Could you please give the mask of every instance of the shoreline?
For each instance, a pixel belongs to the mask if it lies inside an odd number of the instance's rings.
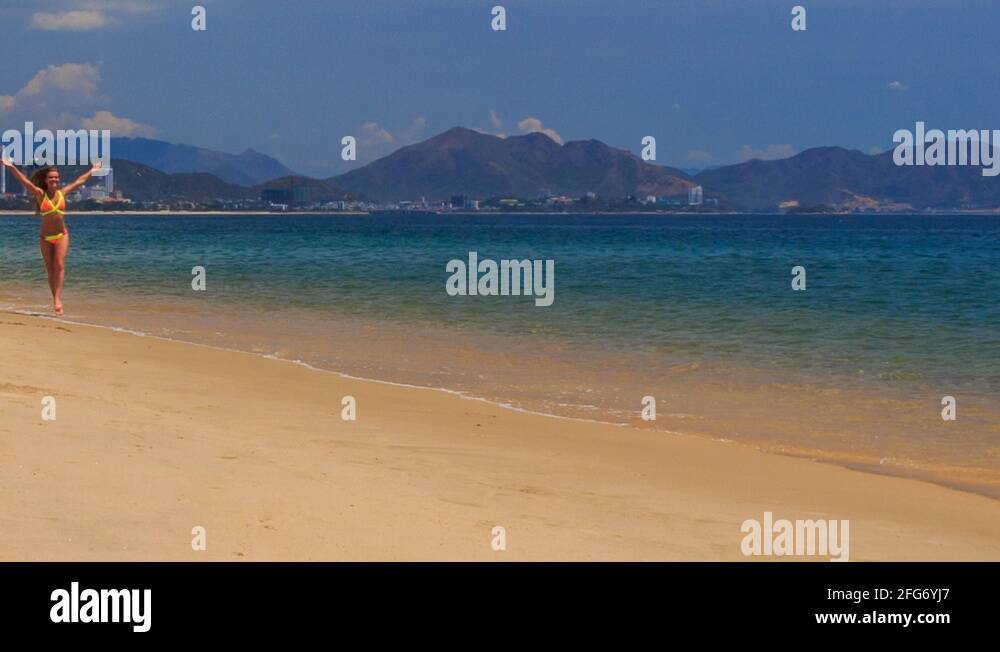
[[[513,559],[739,559],[739,523],[766,508],[795,517],[832,513],[831,518],[852,518],[853,559],[1000,559],[1000,502],[917,480],[873,474],[689,436],[527,413],[437,390],[355,378],[249,352],[232,351],[6,311],[0,323],[5,382],[0,391],[12,419],[3,428],[16,470],[0,487],[16,539],[0,544],[5,559],[197,559],[184,533],[210,512],[209,540],[220,536],[229,549],[209,559],[496,559],[488,540],[494,522],[506,521],[519,540]],[[39,423],[38,402],[43,392],[61,398],[58,422]],[[358,397],[358,422],[340,420],[340,396],[348,392]],[[316,503],[314,490],[327,480],[339,486],[329,497],[337,507]],[[276,541],[268,526],[307,538]],[[201,478],[208,493],[191,490],[192,475]],[[145,516],[160,513],[174,529]],[[912,548],[899,549],[899,537],[909,536]],[[63,495],[81,484],[90,491]],[[68,526],[77,536],[60,539]],[[323,536],[336,530],[338,543]],[[409,541],[419,531],[428,540]],[[364,503],[365,513],[349,512]]]

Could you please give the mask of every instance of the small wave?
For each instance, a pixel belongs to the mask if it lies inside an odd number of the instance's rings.
[[[235,353],[297,365],[316,372],[333,374],[341,378],[405,388],[443,392],[467,400],[478,401],[516,412],[567,420],[625,427],[630,424],[561,415],[519,407],[509,403],[472,395],[460,390],[455,390],[444,387],[425,386],[354,375],[345,372],[318,367],[300,359],[284,358],[272,353],[265,354],[167,337],[118,326],[71,320],[47,314],[28,311],[21,309],[7,309],[3,311],[28,316],[37,317],[63,323],[103,329],[121,333],[214,350]]]

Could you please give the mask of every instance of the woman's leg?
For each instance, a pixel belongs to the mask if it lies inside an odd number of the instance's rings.
[[[55,296],[55,289],[53,272],[54,256],[54,246],[43,239],[39,237],[40,250],[46,270],[51,293]]]
[[[70,237],[68,233],[54,243],[53,271],[53,275],[55,279],[53,294],[55,314],[59,315],[63,315],[63,308],[61,297],[65,276],[65,265],[68,254],[70,243]]]

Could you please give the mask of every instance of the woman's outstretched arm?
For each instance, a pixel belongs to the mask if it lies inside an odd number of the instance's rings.
[[[43,194],[43,190],[34,185],[28,177],[23,174],[13,163],[8,161],[0,154],[0,165],[10,170],[15,178],[34,196],[36,200],[40,199]]]
[[[92,175],[94,172],[102,167],[101,161],[95,161],[92,168],[81,175],[74,181],[63,188],[64,195],[69,195],[84,184]]]

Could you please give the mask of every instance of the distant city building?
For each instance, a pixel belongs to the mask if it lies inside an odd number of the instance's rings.
[[[585,193],[584,197],[587,199],[593,200],[597,198],[597,194],[591,191],[589,191]]]
[[[113,168],[109,166],[96,171],[93,176],[96,178],[103,178],[104,182],[103,195],[106,197],[111,197],[114,192]]]
[[[552,197],[552,193],[550,189],[544,188],[539,190],[538,197],[538,201],[548,201]]]
[[[645,199],[644,203],[649,204],[655,204],[657,201],[657,197],[654,195],[647,195]]]
[[[688,204],[692,206],[700,206],[703,202],[703,190],[702,186],[695,186],[688,189]]]
[[[685,202],[685,198],[681,197],[663,196],[658,196],[656,199],[656,203],[658,204],[670,206],[682,206]]]
[[[455,195],[451,197],[451,207],[457,209],[465,209],[469,207],[470,199],[468,195],[462,194],[460,195]]]

